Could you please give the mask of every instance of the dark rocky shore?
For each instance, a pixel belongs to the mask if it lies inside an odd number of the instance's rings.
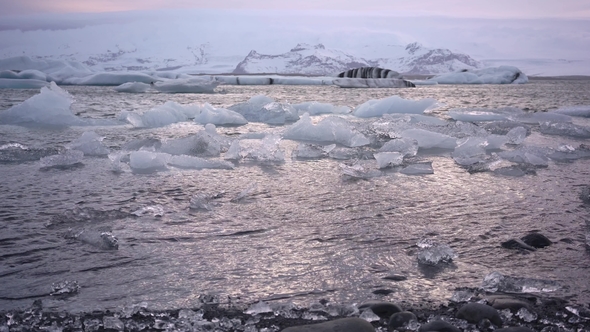
[[[248,306],[221,304],[214,299],[206,299],[198,308],[161,311],[154,311],[138,306],[117,312],[105,311],[73,314],[65,312],[44,311],[41,301],[37,301],[27,310],[0,312],[0,331],[225,331],[266,332],[287,330],[292,331],[347,331],[441,331],[445,332],[472,331],[490,332],[494,331],[515,332],[538,331],[546,332],[563,331],[590,331],[590,310],[589,306],[569,305],[566,300],[529,294],[486,293],[476,289],[459,289],[455,294],[454,301],[438,306],[405,307],[394,303],[374,301],[357,306],[347,305],[336,305],[323,300],[307,308],[300,308],[290,304],[278,304],[261,302]],[[324,324],[312,327],[300,327],[308,324]]]

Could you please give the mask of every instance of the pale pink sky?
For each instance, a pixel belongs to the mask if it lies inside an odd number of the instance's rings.
[[[356,11],[405,15],[436,15],[471,18],[590,18],[590,0],[432,0],[282,0],[251,0],[247,1],[239,0],[89,0],[0,0],[0,16],[48,13],[97,12],[170,9],[181,8],[251,9],[308,10],[335,10]]]

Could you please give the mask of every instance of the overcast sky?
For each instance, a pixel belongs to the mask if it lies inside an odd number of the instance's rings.
[[[442,0],[298,0],[214,0],[98,0],[0,0],[0,16],[36,14],[44,13],[103,12],[140,10],[149,10],[187,8],[243,9],[316,10],[339,10],[365,12],[385,13],[401,15],[437,15],[470,18],[590,18],[590,0]]]

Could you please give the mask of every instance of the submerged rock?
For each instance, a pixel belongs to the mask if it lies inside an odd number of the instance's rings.
[[[547,237],[542,234],[538,233],[531,233],[521,238],[522,241],[528,245],[529,245],[536,248],[543,248],[548,246],[552,244],[552,243]]]
[[[344,318],[335,320],[322,323],[316,324],[297,326],[290,327],[283,330],[283,332],[332,332],[336,331],[341,332],[374,332],[375,330],[373,326],[368,322],[362,319],[358,318]]]
[[[468,303],[459,309],[456,315],[457,318],[466,320],[470,323],[477,324],[484,319],[488,319],[490,322],[499,327],[503,324],[501,317],[496,309],[488,305],[477,303]]]

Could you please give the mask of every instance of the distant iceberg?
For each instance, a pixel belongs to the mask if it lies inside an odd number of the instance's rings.
[[[192,78],[182,78],[158,82],[154,83],[154,87],[157,91],[165,93],[213,93],[215,89],[221,82],[214,80],[209,77],[196,77]]]
[[[521,71],[517,68],[512,66],[501,66],[482,69],[468,70],[467,69],[455,72],[438,75],[426,81],[435,82],[439,84],[523,84],[528,82],[528,77]]]
[[[415,87],[415,84],[409,81],[403,79],[393,78],[340,78],[332,80],[334,84],[343,88],[398,88]]]

